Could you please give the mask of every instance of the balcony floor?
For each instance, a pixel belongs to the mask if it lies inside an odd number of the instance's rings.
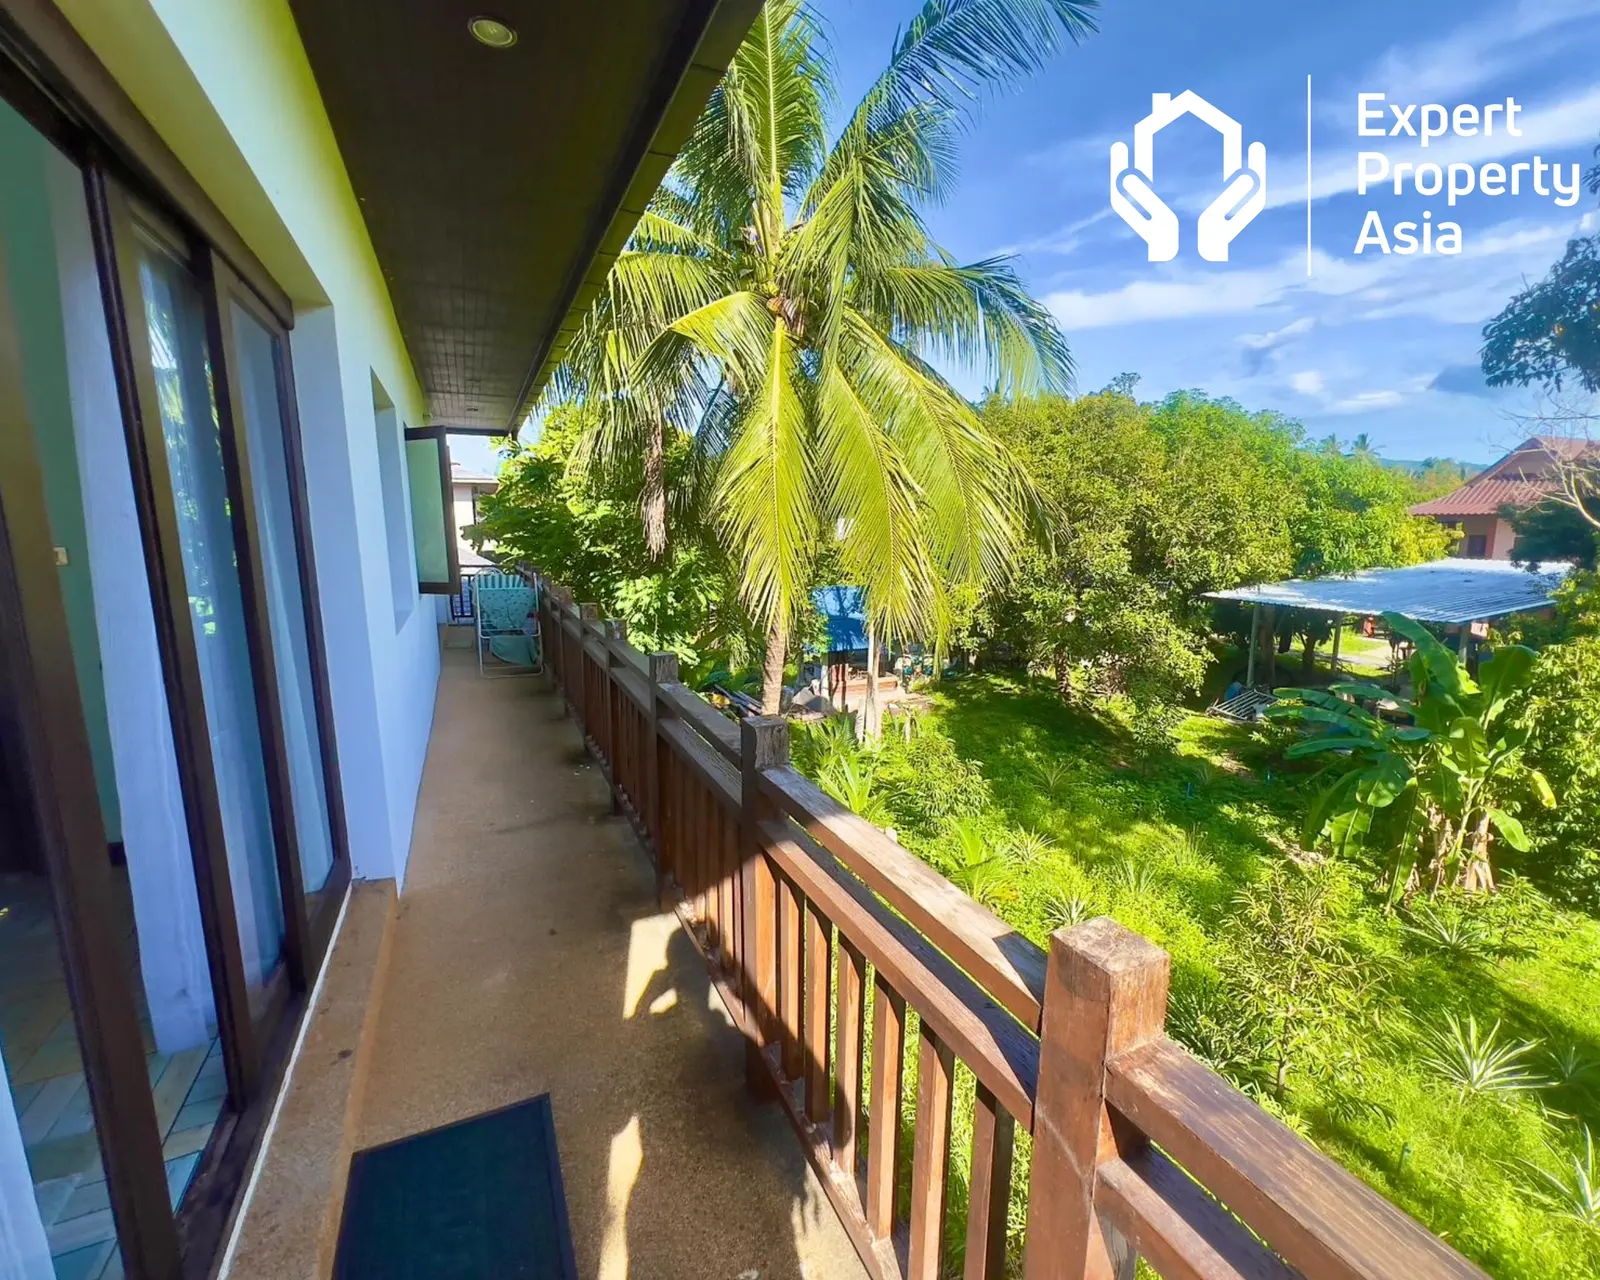
[[[607,786],[542,678],[484,680],[477,675],[471,651],[447,647],[404,894],[401,899],[356,1144],[365,1147],[544,1093],[551,1092],[580,1276],[612,1280],[630,1276],[662,1280],[851,1280],[866,1275],[777,1105],[757,1106],[744,1088],[742,1042],[710,987],[702,963],[674,916],[656,909],[652,871],[629,825],[610,813]]]

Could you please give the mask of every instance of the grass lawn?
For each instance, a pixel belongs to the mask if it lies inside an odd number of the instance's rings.
[[[1375,868],[1353,868],[1335,928],[1377,980],[1358,1014],[1318,1025],[1292,1059],[1281,1101],[1266,1087],[1265,1100],[1308,1139],[1503,1280],[1600,1275],[1600,1233],[1540,1203],[1528,1162],[1571,1177],[1586,1125],[1600,1130],[1600,923],[1528,892],[1491,905],[1482,917],[1493,940],[1484,954],[1469,957],[1407,932],[1403,915],[1386,916],[1371,891]],[[1306,808],[1307,778],[1274,766],[1275,751],[1247,729],[1196,716],[1181,725],[1174,752],[1140,762],[1127,738],[1064,706],[1049,687],[982,676],[944,685],[921,732],[947,735],[959,754],[980,765],[994,798],[982,821],[996,833],[1031,829],[1050,840],[1024,863],[1015,851],[983,878],[980,892],[1014,927],[1043,943],[1062,899],[1077,898],[1095,914],[1109,914],[1164,946],[1172,955],[1175,993],[1212,991],[1232,964],[1228,928],[1240,890],[1286,858]],[[1461,1093],[1424,1062],[1424,1034],[1448,1014],[1474,1015],[1482,1030],[1502,1021],[1501,1039],[1537,1041],[1522,1063],[1548,1083],[1511,1094]],[[948,867],[949,839],[912,840],[907,844]]]

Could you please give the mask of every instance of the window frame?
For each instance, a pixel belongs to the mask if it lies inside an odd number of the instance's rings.
[[[419,593],[423,595],[458,595],[461,589],[461,572],[459,560],[458,533],[453,527],[454,496],[447,428],[441,425],[423,427],[406,427],[402,434],[402,446],[418,440],[434,440],[437,444],[448,577],[438,580],[423,578],[420,556],[414,555]],[[402,450],[403,473],[407,484],[407,499],[409,507],[411,470],[409,451]],[[411,533],[414,543],[416,515],[413,507]]]

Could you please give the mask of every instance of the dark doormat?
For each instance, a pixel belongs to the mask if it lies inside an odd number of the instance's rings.
[[[577,1280],[549,1094],[355,1154],[352,1160],[334,1270],[337,1280]]]

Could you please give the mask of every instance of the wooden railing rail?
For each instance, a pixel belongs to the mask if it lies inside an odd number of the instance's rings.
[[[1007,1239],[1017,1124],[1032,1136],[1022,1273],[1026,1280],[1131,1280],[1138,1256],[1169,1280],[1460,1280],[1485,1274],[1287,1128],[1164,1035],[1169,959],[1159,948],[1107,918],[1056,932],[1042,950],[789,766],[787,722],[759,716],[734,724],[679,682],[673,655],[639,653],[621,628],[556,586],[538,582],[547,669],[655,864],[662,903],[678,912],[746,1044],[749,1084],[781,1102],[840,1219],[876,1280],[935,1280],[958,1260],[964,1280],[996,1280],[1008,1274]],[[953,1103],[958,1060],[975,1080],[966,1220],[947,1235]],[[905,1098],[907,1055],[917,1062],[914,1105]],[[909,1109],[912,1141],[901,1141]]]

